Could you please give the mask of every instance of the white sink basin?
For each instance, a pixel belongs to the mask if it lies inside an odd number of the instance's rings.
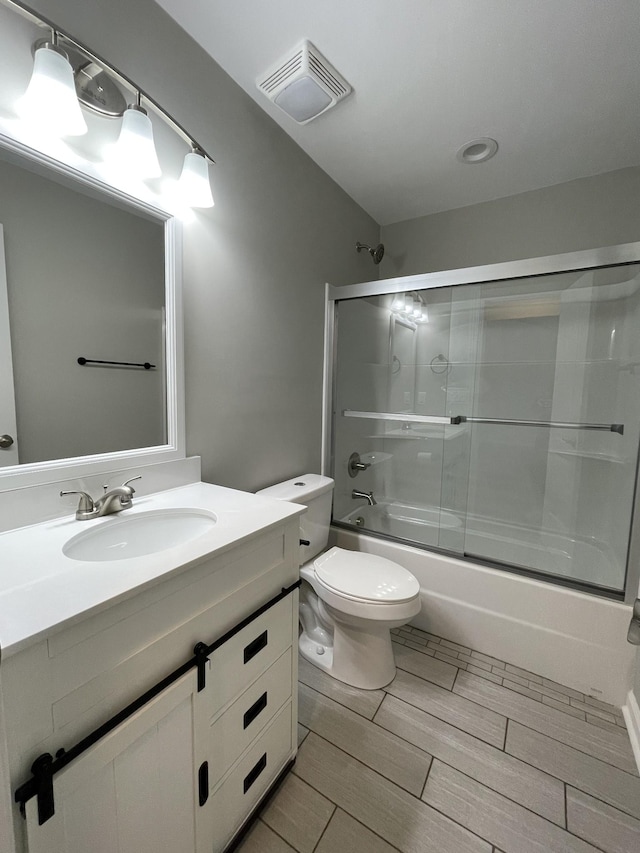
[[[123,514],[108,517],[89,530],[80,532],[65,543],[62,550],[68,558],[84,561],[111,561],[135,558],[157,553],[178,546],[195,539],[211,531],[218,520],[214,513],[201,510],[187,509],[167,509],[138,513],[128,516]]]

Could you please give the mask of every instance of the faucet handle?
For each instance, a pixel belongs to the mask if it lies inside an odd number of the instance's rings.
[[[76,512],[76,519],[83,520],[92,516],[95,511],[95,505],[93,500],[89,494],[80,490],[73,490],[69,491],[60,491],[60,496],[74,495],[75,494],[80,495],[79,503]]]
[[[138,476],[131,478],[123,483],[122,486],[124,488],[129,488],[130,491],[132,495],[136,492],[135,491],[132,486],[130,488],[129,483],[142,479],[142,475],[138,475]]]

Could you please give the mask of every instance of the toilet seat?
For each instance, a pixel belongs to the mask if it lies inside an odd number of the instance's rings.
[[[419,582],[413,575],[397,563],[375,555],[345,550],[334,546],[313,562],[313,571],[317,584],[327,592],[344,599],[370,605],[399,605],[414,601],[420,592]]]

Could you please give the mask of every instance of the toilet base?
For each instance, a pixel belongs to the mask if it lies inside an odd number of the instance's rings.
[[[308,583],[303,582],[300,593],[300,618],[302,631],[299,637],[299,650],[303,658],[333,677],[349,685],[363,689],[378,689],[390,683],[395,676],[396,670],[390,632],[390,628],[403,624],[407,620],[379,621],[363,619],[339,612],[320,600]]]
[[[357,688],[373,690],[388,685],[395,677],[396,669],[389,629],[384,628],[371,631],[364,629],[351,629],[347,631],[336,625],[334,631],[334,646],[320,644],[303,631],[299,638],[299,649],[302,657],[334,678]]]

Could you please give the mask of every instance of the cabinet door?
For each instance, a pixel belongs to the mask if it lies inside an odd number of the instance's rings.
[[[195,672],[191,671],[54,777],[55,815],[42,825],[38,826],[37,805],[35,797],[26,804],[28,853],[157,853],[160,849],[177,853],[192,853],[196,848],[195,835],[196,771],[193,755],[193,705],[196,685]]]

